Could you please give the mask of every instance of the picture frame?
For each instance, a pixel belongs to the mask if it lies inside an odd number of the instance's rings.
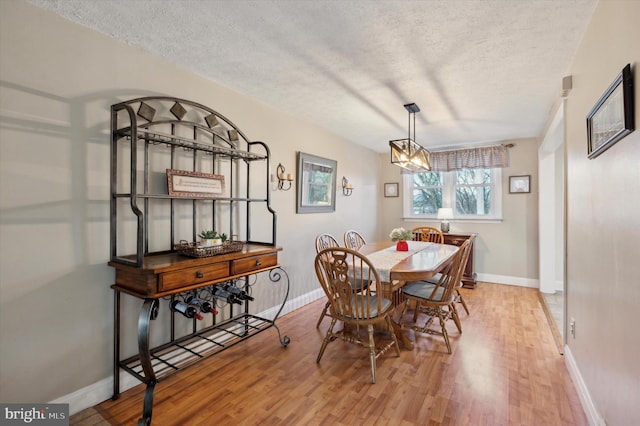
[[[384,183],[384,197],[399,197],[399,183],[395,182],[391,183]]]
[[[530,175],[521,175],[519,176],[509,176],[509,193],[530,193]]]
[[[221,175],[172,169],[166,169],[168,188],[168,193],[170,196],[190,198],[197,197],[208,198],[225,197],[225,177]]]
[[[594,159],[633,131],[635,127],[634,116],[633,81],[630,63],[627,64],[601,97],[587,116],[587,145],[589,159]]]
[[[306,153],[297,152],[297,172],[296,213],[323,213],[335,211],[336,187],[336,177],[337,161]]]

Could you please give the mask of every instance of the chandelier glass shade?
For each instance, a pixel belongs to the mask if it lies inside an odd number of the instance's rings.
[[[389,141],[391,152],[391,163],[414,173],[427,171],[431,170],[429,158],[429,152],[419,144],[415,140],[415,113],[421,111],[415,103],[403,105],[409,114],[408,138],[398,139]],[[414,119],[414,124],[413,128],[414,134],[414,138],[411,138],[411,118],[412,114]]]
[[[391,163],[408,170],[412,172],[417,172],[428,171],[431,169],[429,159],[429,152],[410,138],[404,139],[392,140],[389,142],[391,150]]]

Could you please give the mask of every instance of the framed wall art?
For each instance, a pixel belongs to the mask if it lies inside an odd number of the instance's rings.
[[[588,158],[592,159],[598,156],[634,130],[634,114],[633,81],[631,67],[628,63],[598,101],[587,117],[588,154]]]
[[[509,193],[530,193],[530,175],[523,175],[519,176],[509,176]]]
[[[298,152],[297,167],[297,200],[296,213],[314,213],[331,212],[335,211],[336,177],[337,161],[324,158],[310,154]]]
[[[384,197],[398,197],[399,195],[399,185],[396,181],[396,183],[385,183],[384,186]]]

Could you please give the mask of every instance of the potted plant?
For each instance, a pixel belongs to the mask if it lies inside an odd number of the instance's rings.
[[[219,234],[214,230],[205,230],[198,235],[201,239],[201,245],[208,246],[213,246],[220,245],[225,242],[227,238],[226,234]]]
[[[393,229],[389,235],[392,241],[397,242],[396,247],[396,251],[408,251],[408,245],[407,240],[411,240],[413,237],[413,232],[410,230],[406,230],[402,227]]]

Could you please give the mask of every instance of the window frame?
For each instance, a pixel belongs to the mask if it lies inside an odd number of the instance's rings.
[[[443,180],[442,193],[442,208],[452,208],[454,216],[452,220],[457,221],[489,221],[502,220],[502,168],[488,168],[491,172],[491,204],[488,215],[463,215],[457,214],[455,202],[457,182],[456,184],[457,170],[445,172],[441,172]],[[403,175],[403,215],[404,219],[422,219],[437,220],[437,212],[432,214],[413,214],[413,194],[414,184],[413,174],[408,173]],[[473,186],[485,186],[482,184]]]

